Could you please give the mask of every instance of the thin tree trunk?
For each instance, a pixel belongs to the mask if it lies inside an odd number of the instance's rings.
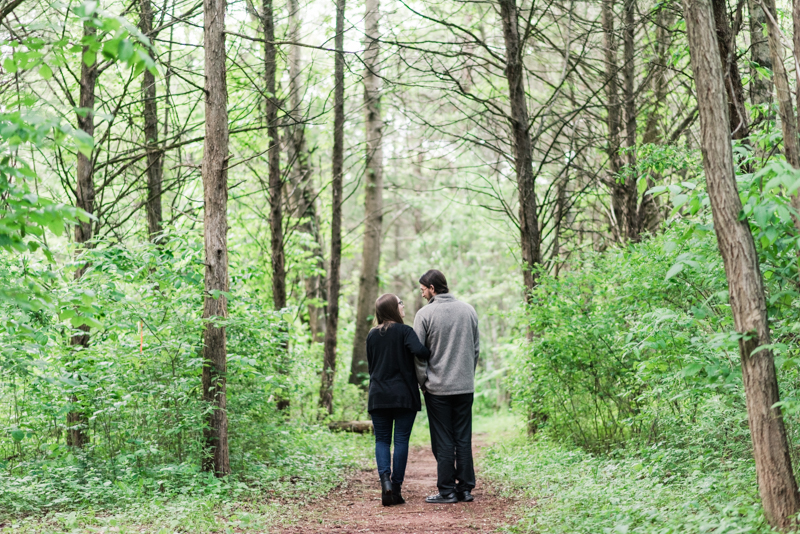
[[[787,73],[783,62],[784,51],[780,36],[780,29],[776,26],[777,14],[775,0],[763,0],[763,6],[768,10],[765,14],[767,19],[768,36],[773,68],[773,80],[776,90],[782,131],[783,135],[784,155],[788,163],[795,169],[800,169],[800,140],[798,140],[798,116],[795,115]],[[795,29],[800,29],[800,8],[795,0],[793,14]],[[800,191],[791,196],[792,207],[800,211]],[[793,217],[796,230],[800,231],[800,218]],[[800,40],[800,36],[795,35],[795,46]]]
[[[98,77],[97,64],[88,65],[82,60],[79,93],[79,106],[82,111],[77,114],[78,129],[89,136],[94,137],[94,115],[96,82]],[[95,191],[93,176],[93,156],[77,152],[77,168],[76,207],[94,215]],[[83,410],[75,410],[67,413],[67,442],[70,447],[81,448],[88,443],[88,418]],[[88,247],[93,236],[93,220],[79,221],[75,228],[76,255],[80,255]],[[90,340],[89,327],[83,324],[80,329],[83,333],[71,337],[71,345],[77,350],[88,348]],[[96,35],[96,28],[88,22],[84,22],[84,38],[90,38]],[[75,270],[74,279],[79,280],[86,270],[86,264]],[[80,400],[74,394],[70,400],[74,404]],[[84,46],[83,53],[87,53],[88,47]]]
[[[519,35],[516,0],[500,0],[500,10],[506,53],[506,63],[505,72],[509,88],[510,114],[508,118],[513,139],[515,165],[519,202],[519,215],[523,277],[526,293],[526,300],[530,300],[532,290],[536,284],[536,269],[541,263],[541,249],[537,203],[534,186],[535,182],[532,163],[532,146],[529,128],[529,119],[524,84],[524,66],[522,60],[522,44]]]
[[[773,89],[771,80],[757,72],[756,65],[769,71],[773,69],[768,39],[765,35],[765,27],[768,21],[759,0],[748,0],[749,19],[751,64],[751,78],[749,85],[751,103],[754,105],[769,104],[772,100]]]
[[[657,143],[664,133],[659,130],[663,116],[662,112],[667,96],[667,71],[666,66],[669,59],[668,55],[672,40],[672,35],[668,28],[672,25],[673,21],[670,11],[665,7],[660,7],[656,14],[656,22],[655,35],[656,45],[655,56],[656,60],[651,67],[651,76],[653,87],[653,105],[652,112],[648,114],[642,140],[644,144]]]
[[[162,229],[162,192],[163,156],[158,143],[158,124],[155,76],[146,68],[143,73],[142,90],[143,94],[145,146],[147,154],[147,189],[146,210],[148,225],[148,235],[151,240],[156,241]],[[140,30],[152,40],[154,36],[149,34],[153,31],[153,22],[154,14],[150,0],[140,0]]]
[[[279,104],[276,93],[277,50],[274,41],[274,21],[273,0],[264,0],[262,14],[265,45],[265,60],[266,110],[267,130],[269,138],[268,145],[268,181],[270,212],[271,250],[273,303],[276,310],[281,310],[287,306],[284,240],[283,235],[283,183],[280,167],[280,149],[278,127],[278,112]],[[285,376],[289,375],[288,344],[282,343],[279,358],[279,372]],[[288,409],[290,405],[289,399],[282,392],[278,395],[276,406],[281,411]]]
[[[380,99],[381,95],[379,30],[380,10],[379,0],[365,0],[366,13],[365,17],[364,88],[366,147],[365,206],[365,226],[355,334],[349,382],[362,386],[368,373],[366,353],[366,339],[371,326],[369,318],[373,315],[379,287],[378,272],[381,252],[383,173],[383,160],[382,143],[383,123],[381,115]]]
[[[330,263],[328,275],[328,288],[327,321],[324,342],[324,357],[320,393],[320,406],[327,414],[331,414],[333,409],[333,382],[335,377],[338,322],[339,314],[340,268],[342,244],[341,233],[342,205],[342,185],[344,141],[344,61],[343,44],[345,0],[337,0],[336,13],[334,110],[334,133],[332,163],[333,178],[332,183],[331,244]]]
[[[276,92],[276,47],[274,43],[274,23],[273,4],[272,0],[264,0],[262,17],[265,45],[265,80],[267,96],[266,101],[266,110],[267,130],[269,138],[268,153],[268,180],[270,212],[272,278],[273,299],[274,307],[278,310],[286,307],[285,261],[283,237],[282,216],[282,179],[280,169],[280,152],[277,115],[278,107]]]
[[[223,292],[229,291],[227,241],[227,205],[228,195],[227,176],[229,131],[227,105],[225,30],[226,0],[204,0],[205,104],[205,133],[202,171],[204,194],[205,291],[203,318],[205,322],[202,379],[204,400],[212,406],[204,436],[206,453],[203,459],[203,471],[213,471],[218,477],[230,474],[228,442],[228,423],[226,411],[226,384],[227,356],[225,328],[214,323],[216,318],[227,318],[227,300]]]
[[[733,46],[734,42],[734,36],[730,24],[726,0],[713,0],[714,19],[718,49],[723,68],[725,88],[728,98],[730,125],[733,139],[746,139],[749,135],[749,126],[745,106],[744,91],[736,59],[736,52]]]
[[[608,128],[608,142],[607,149],[609,161],[609,179],[612,198],[612,208],[615,220],[612,225],[618,241],[623,241],[625,237],[625,231],[624,227],[627,216],[626,188],[619,180],[619,176],[622,166],[622,159],[620,155],[621,142],[620,133],[621,129],[620,108],[618,89],[618,54],[617,43],[614,26],[615,14],[613,10],[615,0],[602,0],[601,7],[601,18],[603,31],[605,68],[606,108],[606,120]]]
[[[288,145],[289,160],[291,167],[290,180],[293,192],[294,216],[304,220],[298,230],[313,237],[316,247],[307,247],[316,260],[317,273],[306,277],[305,281],[306,297],[311,335],[313,341],[322,342],[325,329],[325,309],[317,304],[320,299],[324,300],[325,290],[324,262],[322,253],[323,245],[315,199],[317,195],[314,187],[305,134],[305,130],[301,108],[301,47],[295,44],[291,44],[289,54],[289,78],[291,111],[288,117],[289,123],[288,133],[289,141]],[[299,9],[298,0],[288,0],[289,22],[288,40],[293,43],[300,42],[299,30],[301,25],[298,14]]]
[[[702,151],[708,192],[711,203],[714,226],[728,281],[731,307],[736,330],[741,336],[739,342],[749,424],[753,445],[760,494],[766,517],[773,526],[784,529],[796,526],[792,517],[800,508],[800,498],[793,473],[786,434],[780,408],[773,407],[779,400],[777,379],[771,349],[754,350],[771,344],[762,277],[759,269],[758,258],[748,221],[739,219],[742,207],[735,180],[722,69],[714,36],[713,10],[709,0],[684,0],[684,13],[700,112]]]
[[[793,168],[800,168],[800,149],[798,145],[797,123],[794,111],[788,79],[783,60],[784,56],[783,46],[780,39],[780,30],[775,26],[776,16],[775,0],[763,0],[763,6],[770,12],[765,14],[767,19],[768,39],[772,62],[773,80],[776,90],[783,136],[784,154],[787,161]]]
[[[625,212],[626,218],[624,224],[626,239],[637,243],[640,239],[639,216],[639,204],[637,182],[637,166],[636,143],[637,117],[635,85],[635,20],[636,4],[635,0],[624,0],[623,61],[623,86],[625,117],[625,143],[627,150],[627,160],[628,170],[625,174],[624,182],[626,207]]]

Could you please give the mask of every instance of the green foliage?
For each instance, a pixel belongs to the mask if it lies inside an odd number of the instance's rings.
[[[700,533],[773,533],[767,525],[760,506],[756,486],[754,461],[747,456],[722,457],[714,445],[729,445],[710,440],[702,447],[687,449],[668,448],[659,443],[633,450],[620,450],[609,456],[596,456],[543,439],[530,444],[519,440],[497,445],[488,450],[482,473],[502,483],[507,492],[533,500],[534,504],[521,511],[522,518],[516,523],[505,528],[504,532],[523,533],[532,532],[593,534],[600,532],[655,534]]]
[[[664,234],[625,249],[587,255],[557,277],[543,274],[528,313],[534,337],[531,349],[521,356],[518,364],[524,372],[516,373],[513,385],[517,401],[525,403],[525,411],[540,421],[547,419],[545,430],[557,438],[570,440],[590,449],[607,449],[634,436],[653,441],[660,440],[661,427],[668,421],[672,424],[689,424],[694,417],[698,397],[730,393],[738,399],[740,384],[736,340],[726,333],[732,328],[724,275],[711,233],[677,222]],[[686,258],[684,250],[707,256],[703,263]],[[676,263],[685,266],[676,271]]]

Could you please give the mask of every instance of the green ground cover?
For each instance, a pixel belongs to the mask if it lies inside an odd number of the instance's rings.
[[[147,532],[261,532],[294,508],[320,497],[339,484],[348,471],[365,465],[372,455],[372,436],[344,433],[331,433],[319,427],[298,427],[287,424],[274,436],[282,441],[282,455],[273,460],[255,463],[224,481],[200,472],[195,466],[167,465],[145,471],[118,472],[114,478],[103,465],[83,461],[79,458],[65,459],[56,465],[30,469],[25,477],[0,476],[0,532],[61,534],[86,531]]]

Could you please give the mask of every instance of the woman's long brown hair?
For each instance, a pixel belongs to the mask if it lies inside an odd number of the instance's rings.
[[[399,311],[399,298],[393,294],[383,294],[376,300],[375,309],[375,315],[376,327],[378,327],[383,331],[392,323],[404,324]]]

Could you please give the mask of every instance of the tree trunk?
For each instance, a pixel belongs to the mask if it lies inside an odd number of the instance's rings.
[[[521,253],[523,265],[523,277],[526,293],[526,300],[530,301],[532,290],[536,284],[536,275],[535,270],[541,262],[541,249],[537,203],[534,186],[535,182],[532,163],[532,146],[529,128],[529,119],[524,84],[524,66],[522,60],[522,44],[519,37],[516,0],[500,0],[500,9],[506,53],[506,61],[505,72],[509,88],[510,111],[509,120],[513,140],[515,165],[519,202],[519,220],[521,243]]]
[[[368,373],[366,353],[366,339],[369,331],[379,288],[378,272],[381,250],[383,171],[382,135],[383,131],[380,102],[381,93],[379,28],[380,14],[379,0],[365,0],[366,13],[365,17],[364,88],[366,147],[365,205],[365,226],[355,334],[349,382],[362,386]]]
[[[754,353],[757,347],[771,345],[763,285],[758,263],[758,258],[748,221],[739,219],[742,207],[735,180],[722,69],[714,36],[713,10],[709,0],[684,0],[684,11],[700,116],[703,160],[715,231],[725,268],[736,331],[741,335],[739,342],[749,424],[754,450],[760,495],[767,520],[774,526],[783,529],[795,526],[792,517],[800,507],[800,498],[792,469],[786,434],[780,408],[772,408],[779,400],[776,374],[771,350],[765,348]]]
[[[162,229],[162,190],[163,156],[158,143],[158,127],[155,76],[146,68],[143,73],[142,91],[143,95],[145,145],[147,156],[147,188],[146,211],[148,226],[148,235],[151,240],[156,241]],[[150,0],[140,0],[140,30],[152,40],[154,36],[150,35],[153,29],[153,21],[154,15]]]
[[[779,113],[783,135],[784,153],[787,162],[794,168],[800,168],[800,150],[798,146],[797,127],[788,79],[783,60],[784,55],[783,48],[780,38],[780,29],[773,23],[777,20],[774,0],[763,0],[763,6],[770,11],[765,14],[767,19],[768,39],[772,63],[773,81],[775,85],[779,107]]]
[[[614,26],[615,14],[613,10],[615,0],[602,0],[601,9],[601,15],[604,43],[605,75],[606,103],[606,120],[608,128],[608,141],[607,150],[609,161],[609,180],[612,199],[612,209],[615,220],[612,224],[616,237],[620,242],[624,240],[625,234],[624,226],[627,219],[627,213],[626,190],[624,184],[619,183],[619,176],[622,166],[622,159],[620,155],[621,142],[620,135],[621,126],[617,71],[618,71],[617,57],[618,57],[617,43]]]
[[[776,26],[777,14],[775,0],[764,0],[763,5],[769,11],[765,13],[767,20],[768,38],[773,68],[773,80],[776,90],[782,131],[783,135],[784,153],[787,162],[795,169],[800,168],[800,140],[798,140],[798,124],[793,105],[787,73],[783,62],[784,52],[780,36],[780,29]],[[797,31],[800,27],[800,8],[797,1],[794,1],[793,16],[795,28],[795,47],[800,41],[800,36],[797,35]],[[800,210],[800,191],[791,196],[791,203],[796,210]],[[795,227],[800,233],[800,218],[794,216]],[[800,98],[800,91],[797,97]]]
[[[730,24],[726,0],[713,0],[714,19],[716,32],[716,38],[724,76],[724,82],[728,100],[730,123],[733,139],[746,139],[749,135],[749,126],[745,106],[744,91],[737,63],[734,37]]]
[[[767,21],[766,16],[758,0],[748,0],[750,37],[751,45],[750,49],[752,66],[750,71],[751,77],[749,84],[751,104],[755,105],[768,104],[772,101],[772,83],[770,79],[759,74],[754,67],[759,66],[768,70],[772,70],[772,62],[768,40],[764,34]]]
[[[227,318],[227,298],[222,292],[229,291],[227,241],[227,205],[228,195],[227,176],[229,132],[227,106],[225,31],[226,0],[204,0],[204,42],[205,64],[205,133],[202,171],[204,194],[205,293],[203,318],[205,322],[202,379],[204,400],[213,407],[204,433],[206,453],[202,465],[204,471],[213,471],[218,477],[230,474],[228,442],[228,424],[226,412],[226,377],[227,357],[225,328],[214,323],[216,318]]]
[[[263,5],[262,19],[264,32],[265,50],[266,117],[268,137],[268,180],[270,211],[271,249],[273,302],[277,311],[287,306],[285,276],[285,262],[282,220],[282,189],[283,185],[280,169],[280,150],[278,134],[278,121],[277,117],[278,107],[276,92],[276,47],[274,43],[274,25],[273,4],[272,0],[264,0]]]
[[[667,89],[666,66],[669,60],[668,55],[672,40],[672,36],[669,30],[673,23],[673,18],[669,10],[665,7],[660,7],[656,13],[655,42],[656,49],[655,54],[656,60],[651,67],[651,75],[653,87],[653,107],[652,112],[648,114],[642,140],[644,145],[658,142],[664,133],[660,129],[662,118],[662,111],[667,98]]]
[[[280,149],[278,127],[278,112],[279,104],[276,93],[277,50],[274,41],[274,16],[272,0],[264,0],[262,14],[265,45],[265,55],[266,115],[268,137],[268,181],[270,212],[271,250],[273,302],[276,311],[287,307],[284,240],[283,235],[283,183],[280,167]],[[277,370],[285,377],[289,375],[288,348],[287,343],[281,343]],[[289,408],[291,402],[281,391],[277,397],[276,407],[282,411]]]
[[[291,43],[289,51],[290,112],[288,116],[288,159],[291,165],[290,180],[292,188],[292,203],[294,207],[294,216],[302,220],[298,230],[311,236],[316,246],[306,247],[316,260],[316,268],[318,272],[305,278],[305,290],[312,341],[319,342],[323,341],[325,326],[325,308],[318,305],[320,299],[324,300],[326,291],[325,287],[324,264],[322,252],[323,245],[315,199],[317,195],[314,187],[305,134],[304,119],[301,109],[301,47]],[[289,20],[288,40],[294,44],[300,41],[299,31],[301,23],[298,17],[299,6],[297,0],[288,0]]]
[[[635,0],[624,0],[623,57],[624,61],[623,74],[624,87],[625,131],[625,142],[627,150],[627,160],[628,170],[625,174],[624,182],[626,203],[624,227],[626,238],[630,241],[636,242],[640,241],[639,215],[638,211],[639,205],[637,179],[636,133],[637,127],[635,83],[635,18],[636,4]]]
[[[343,175],[344,130],[344,62],[343,44],[345,0],[337,0],[336,12],[335,59],[334,120],[334,133],[332,163],[333,178],[332,183],[331,247],[328,277],[328,288],[327,321],[324,342],[324,356],[320,397],[320,406],[329,416],[333,410],[333,382],[335,377],[338,322],[339,311],[340,271],[342,244],[341,234]]]
[[[78,129],[90,136],[94,136],[93,114],[95,103],[95,92],[98,75],[97,64],[88,65],[82,60],[79,93],[79,106],[82,111],[77,114]],[[93,156],[77,152],[77,166],[76,207],[94,215],[95,189],[93,179]],[[88,443],[88,419],[84,411],[74,409],[67,414],[67,442],[69,446],[81,448]],[[76,255],[80,255],[90,244],[93,234],[92,220],[78,222],[75,228]],[[84,333],[71,336],[71,345],[77,350],[86,349],[90,344],[89,326],[83,325],[79,329]],[[84,37],[93,37],[96,33],[96,28],[88,22],[84,22]],[[79,280],[86,270],[86,264],[75,270],[74,279]],[[70,400],[74,404],[80,400],[74,394]],[[83,54],[87,53],[88,47],[83,46]]]

